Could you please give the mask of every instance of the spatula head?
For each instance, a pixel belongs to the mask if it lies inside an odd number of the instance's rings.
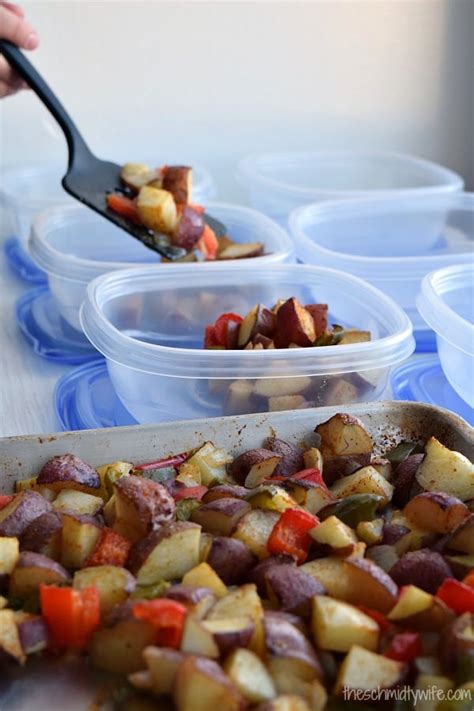
[[[121,166],[114,163],[100,160],[89,154],[86,159],[82,155],[80,161],[75,161],[62,180],[62,184],[65,190],[72,196],[124,230],[140,241],[146,246],[172,261],[180,258],[186,255],[186,250],[169,244],[169,238],[149,230],[145,227],[133,223],[107,207],[106,198],[111,191],[122,189],[120,176]]]

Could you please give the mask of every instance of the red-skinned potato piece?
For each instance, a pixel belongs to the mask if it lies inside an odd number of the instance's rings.
[[[99,475],[96,470],[76,456],[72,454],[65,454],[54,457],[43,466],[37,478],[37,484],[50,486],[56,490],[63,488],[77,488],[82,490],[99,489],[101,484]]]
[[[337,480],[343,477],[348,476],[361,468],[370,464],[371,456],[369,452],[363,454],[359,454],[340,456],[335,456],[325,455],[324,459],[323,478],[326,484],[330,486]]]
[[[226,536],[230,536],[235,529],[239,520],[247,513],[251,510],[250,504],[242,499],[222,498],[202,505],[193,512],[192,516],[192,520],[201,526],[203,531],[216,535]]]
[[[435,594],[437,590],[445,578],[449,577],[453,577],[450,567],[442,555],[437,552],[427,549],[421,549],[421,550],[408,552],[404,554],[394,566],[390,569],[389,574],[398,586],[414,585],[431,594]]]
[[[214,640],[218,647],[221,655],[226,655],[236,648],[244,648],[248,647],[252,639],[255,629],[255,624],[250,618],[244,617],[209,620],[203,622],[204,627],[212,633]]]
[[[296,566],[295,560],[291,556],[283,554],[271,556],[258,563],[248,574],[248,582],[253,583],[257,586],[257,590],[260,596],[264,598],[267,597],[268,593],[266,581],[266,574],[274,567],[284,566],[287,568],[290,566]]]
[[[125,537],[134,542],[173,520],[175,511],[175,503],[173,498],[164,486],[151,480],[138,476],[123,476],[114,483],[115,507],[115,520],[113,529]]]
[[[265,613],[264,618],[264,625],[267,654],[267,665],[271,673],[276,673],[284,668],[289,675],[293,674],[303,680],[310,681],[316,677],[321,678],[323,674],[319,660],[313,647],[309,641],[299,629],[279,616]]]
[[[222,498],[236,498],[245,499],[249,492],[247,488],[240,486],[225,484],[212,486],[201,499],[204,504]]]
[[[304,459],[303,452],[296,446],[279,438],[273,437],[269,437],[266,443],[268,448],[275,454],[279,455],[282,458],[273,473],[274,476],[279,476],[288,477],[304,469]]]
[[[286,348],[292,343],[302,347],[311,346],[316,339],[316,333],[314,321],[311,315],[294,296],[280,306],[276,315],[276,322],[274,340],[277,348]]]
[[[228,468],[229,474],[240,484],[244,483],[252,467],[259,464],[268,459],[273,459],[277,453],[268,448],[255,448],[247,451],[235,458]]]
[[[328,322],[328,304],[309,304],[304,307],[310,314],[313,319],[314,326],[316,335],[316,338],[324,334],[327,328]]]
[[[275,316],[271,311],[261,304],[257,304],[248,312],[240,325],[238,340],[238,346],[241,348],[245,347],[258,334],[272,338],[275,326]]]
[[[24,651],[27,654],[32,654],[41,651],[47,647],[49,643],[49,634],[47,625],[43,617],[26,613],[22,613],[16,620],[20,641]]]
[[[348,573],[350,584],[347,601],[356,605],[363,605],[384,613],[388,612],[394,605],[397,597],[398,591],[397,585],[389,575],[371,560],[367,559],[348,558],[343,561],[343,569]]]
[[[244,542],[231,538],[214,536],[212,542],[209,553],[207,557],[207,562],[222,580],[226,585],[242,584],[257,561],[256,557]]]
[[[60,515],[54,511],[49,511],[42,514],[31,522],[22,534],[20,543],[22,550],[42,553],[52,558],[60,557],[60,541],[62,526],[62,520]]]
[[[26,599],[37,592],[41,583],[50,584],[54,585],[67,583],[70,579],[69,572],[58,563],[52,559],[42,554],[28,551],[21,553],[14,569],[10,577],[10,581],[9,592],[11,596]]]
[[[40,493],[30,490],[26,490],[16,495],[7,506],[0,510],[0,536],[4,536],[19,537],[36,518],[52,509],[51,504]]]
[[[264,250],[264,246],[261,242],[243,243],[234,243],[226,244],[219,252],[218,259],[223,260],[238,259],[251,258],[261,256]]]
[[[474,555],[474,512],[466,518],[453,530],[446,543],[446,547],[469,555]]]
[[[434,533],[446,534],[454,530],[464,520],[469,517],[469,510],[465,504],[457,498],[441,492],[423,492],[410,500],[405,507],[403,511],[404,515],[414,524],[418,527]]]
[[[192,168],[185,166],[166,166],[162,171],[162,189],[168,191],[173,195],[176,205],[181,206],[185,205],[190,201],[192,185]]]
[[[205,225],[203,215],[188,205],[184,205],[177,227],[172,238],[173,244],[182,247],[187,250],[193,249],[203,233]]]
[[[318,581],[303,571],[293,565],[277,565],[269,568],[265,574],[265,578],[269,600],[277,605],[279,609],[289,612],[293,612],[304,617],[309,617],[311,610],[311,601],[314,595],[322,595],[326,592],[324,586]]]
[[[188,655],[179,666],[175,681],[174,696],[176,707],[180,711],[208,711],[212,709],[221,709],[227,711],[240,711],[245,708],[245,702],[237,688],[224,672],[219,664],[210,659]]]
[[[165,597],[180,603],[186,607],[190,612],[200,619],[209,611],[215,602],[215,597],[212,591],[208,588],[191,586],[180,584],[175,584],[168,588],[166,592]]]
[[[394,473],[392,482],[394,485],[394,490],[392,498],[393,504],[399,507],[405,506],[410,499],[413,486],[415,483],[416,472],[421,464],[425,455],[422,453],[408,456],[404,461],[399,464]]]

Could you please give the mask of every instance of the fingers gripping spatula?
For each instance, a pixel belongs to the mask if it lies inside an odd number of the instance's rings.
[[[91,151],[73,121],[56,96],[38,72],[21,51],[13,44],[5,40],[0,40],[0,51],[14,70],[28,83],[58,122],[65,135],[69,152],[68,169],[62,180],[63,187],[72,196],[124,230],[166,259],[173,261],[186,255],[186,250],[180,247],[170,245],[168,237],[150,230],[143,226],[135,224],[107,208],[106,197],[108,193],[121,187],[120,173],[122,167],[115,163],[99,159]],[[224,225],[210,216],[204,215],[205,222],[220,236],[226,232]]]

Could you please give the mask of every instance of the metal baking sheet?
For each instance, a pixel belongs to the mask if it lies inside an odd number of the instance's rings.
[[[314,427],[338,412],[348,412],[360,418],[372,436],[379,452],[403,439],[414,439],[424,443],[429,436],[435,436],[444,444],[474,460],[474,430],[463,420],[450,412],[428,405],[412,402],[387,401],[353,405],[169,423],[157,425],[146,425],[33,436],[12,437],[0,439],[0,492],[7,493],[12,491],[15,479],[35,476],[43,464],[54,455],[72,452],[94,466],[118,459],[136,463],[150,460],[196,447],[208,439],[234,454],[251,447],[260,446],[265,438],[272,434],[296,443],[310,443]],[[106,677],[77,662],[45,662],[34,660],[23,668],[2,669],[0,673],[0,710],[17,711],[40,711],[47,708],[62,708],[74,711],[97,709],[97,695],[103,687]]]

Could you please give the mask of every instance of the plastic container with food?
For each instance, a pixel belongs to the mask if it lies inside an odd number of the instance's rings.
[[[472,409],[474,405],[474,262],[469,264],[457,265],[432,272],[423,279],[417,301],[418,310],[425,321],[435,331],[438,352],[441,365],[447,379],[455,391]]]
[[[440,165],[414,156],[390,152],[352,151],[335,150],[331,151],[310,151],[255,154],[242,159],[238,166],[238,179],[247,191],[251,204],[259,210],[284,223],[292,210],[307,203],[387,194],[406,195],[440,195],[463,189],[464,182],[460,176]]]
[[[133,265],[159,265],[161,257],[128,234],[79,204],[49,209],[35,218],[30,239],[30,251],[35,261],[47,274],[50,288],[61,316],[74,328],[80,330],[79,311],[88,283],[101,274]],[[263,256],[237,260],[241,269],[247,269],[252,261],[260,264],[293,260],[293,244],[284,230],[266,216],[251,209],[229,204],[210,203],[209,212],[227,226],[230,236],[237,242],[263,242],[265,251]],[[200,269],[203,263],[181,264],[172,267]],[[160,277],[171,265],[163,263],[160,267]]]
[[[368,284],[348,274],[304,265],[262,265],[255,263],[254,268],[244,270],[238,266],[169,267],[157,280],[155,269],[131,269],[102,276],[89,285],[81,314],[81,325],[88,339],[106,358],[111,381],[120,400],[138,422],[164,421],[283,409],[364,401],[379,398],[385,388],[391,367],[407,358],[415,350],[411,324],[404,312],[389,298]],[[347,345],[327,345],[318,347],[241,350],[203,349],[205,327],[226,311],[244,315],[258,303],[269,305],[295,296],[302,304],[328,303],[330,322],[371,332],[371,340]]]
[[[452,194],[396,198],[376,198],[308,205],[292,212],[289,221],[290,232],[294,240],[297,256],[302,262],[343,270],[366,280],[392,297],[402,306],[412,321],[418,351],[434,351],[436,347],[434,332],[429,329],[416,308],[416,300],[423,277],[432,270],[456,264],[473,262],[474,232],[474,194],[460,192]]]

